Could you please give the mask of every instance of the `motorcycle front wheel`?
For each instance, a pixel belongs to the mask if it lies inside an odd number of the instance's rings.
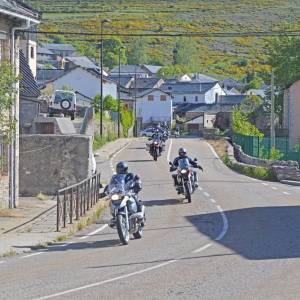
[[[124,245],[127,245],[129,241],[130,238],[128,229],[127,228],[126,219],[124,215],[120,214],[118,215],[117,216],[117,229],[120,240]]]
[[[191,198],[191,190],[189,182],[186,182],[184,183],[185,187],[186,197],[188,201],[188,203],[191,203],[192,199]]]

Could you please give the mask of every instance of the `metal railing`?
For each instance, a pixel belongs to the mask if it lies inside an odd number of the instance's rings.
[[[56,197],[57,197],[57,219],[56,230],[59,231],[61,227],[65,228],[69,224],[73,224],[73,220],[78,220],[92,207],[99,201],[100,173],[96,174],[89,178],[71,186],[58,190]]]

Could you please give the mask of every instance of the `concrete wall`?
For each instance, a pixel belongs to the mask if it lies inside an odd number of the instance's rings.
[[[296,145],[299,141],[300,137],[300,80],[298,80],[287,90],[285,94],[284,107],[284,125],[286,125],[289,130],[289,147],[291,148]]]
[[[39,112],[39,103],[36,101],[32,101],[28,99],[22,99],[21,97],[20,102],[20,133],[23,134],[28,134],[32,132],[32,128],[34,119],[38,116]]]
[[[20,195],[25,196],[34,196],[41,192],[45,194],[55,194],[57,190],[83,180],[91,175],[92,165],[92,138],[87,136],[77,135],[72,136],[54,135],[22,135],[20,138]]]

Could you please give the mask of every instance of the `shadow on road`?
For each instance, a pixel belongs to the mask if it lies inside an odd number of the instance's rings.
[[[228,220],[229,228],[226,234],[222,240],[217,242],[223,246],[244,257],[251,260],[281,259],[294,258],[300,257],[300,206],[284,206],[280,207],[257,207],[227,211],[225,213]],[[213,213],[211,214],[206,214],[186,217],[188,221],[196,227],[199,231],[214,240],[221,231],[223,226],[223,222],[220,213]],[[215,229],[202,225],[199,221],[205,218],[211,220]]]
[[[161,206],[176,205],[181,204],[180,199],[165,199],[161,200],[148,200],[143,201],[143,203],[146,207],[151,206]]]
[[[141,160],[143,159],[139,160],[128,160],[125,162],[134,163],[140,163],[149,162],[153,162],[153,159],[145,160]]]

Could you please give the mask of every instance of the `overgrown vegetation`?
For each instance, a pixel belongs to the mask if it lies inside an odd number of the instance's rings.
[[[232,5],[223,0],[210,1],[206,0],[167,1],[147,0],[143,1],[127,0],[110,0],[98,1],[88,0],[84,1],[72,0],[58,2],[45,0],[32,0],[27,1],[43,12],[43,20],[39,29],[53,32],[64,31],[81,31],[99,34],[100,19],[109,18],[112,22],[105,24],[104,33],[170,33],[193,32],[235,32],[280,30],[287,21],[293,30],[299,29],[298,16],[298,3],[294,1],[276,0],[257,0],[236,2]],[[253,37],[237,37],[233,38],[193,38],[197,51],[196,58],[199,72],[222,77],[230,76],[236,79],[244,79],[255,74],[258,78],[270,72],[270,66],[264,48],[270,39]],[[173,50],[177,41],[170,37],[146,37],[143,42],[145,50],[141,53],[147,55],[145,63],[173,65]],[[81,48],[83,54],[95,58],[99,58],[98,36],[66,35],[62,41],[74,43],[77,48]],[[132,37],[120,37],[122,44],[126,45],[127,60],[133,63],[135,54],[137,39]],[[53,35],[41,35],[39,40],[50,41],[57,41],[57,36]],[[257,81],[250,80],[252,87],[257,87]]]
[[[0,80],[0,134],[4,139],[5,142],[10,142],[12,136],[15,130],[15,119],[11,115],[11,110],[15,100],[14,94],[16,91],[13,85],[19,80],[14,75],[12,67],[10,63],[6,61],[2,61],[0,64],[0,75],[1,73]]]

